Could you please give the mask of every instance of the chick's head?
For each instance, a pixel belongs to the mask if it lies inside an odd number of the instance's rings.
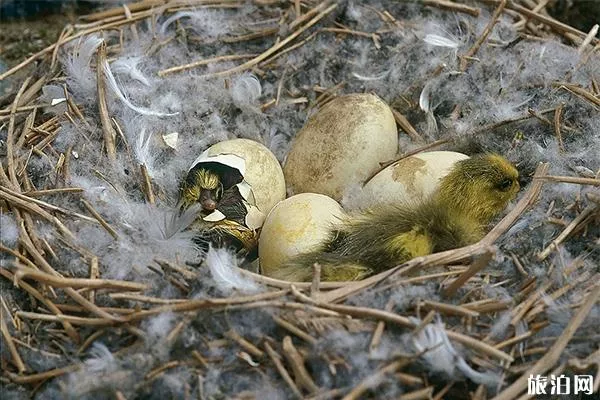
[[[517,169],[505,158],[496,154],[485,154],[476,156],[457,162],[449,174],[441,180],[438,198],[442,205],[450,208],[470,219],[482,224],[486,224],[503,210],[510,200],[514,199],[520,188],[518,181],[519,175]]]
[[[210,212],[215,210],[221,198],[223,191],[223,186],[220,180],[219,175],[204,168],[193,168],[188,174],[181,187],[180,198],[180,205],[181,209],[186,209],[198,202],[204,211]]]

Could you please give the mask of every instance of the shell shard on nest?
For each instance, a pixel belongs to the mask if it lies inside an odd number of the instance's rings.
[[[174,150],[177,150],[177,146],[179,141],[179,133],[177,132],[172,132],[170,133],[161,135],[162,138],[165,144],[170,148]]]

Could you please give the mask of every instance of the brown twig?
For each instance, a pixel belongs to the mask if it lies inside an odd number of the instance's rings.
[[[283,347],[284,355],[293,370],[296,384],[300,387],[312,393],[318,392],[319,388],[315,383],[305,367],[303,357],[293,344],[290,336],[286,336],[283,340]]]
[[[14,164],[15,159],[14,148],[14,139],[15,117],[16,110],[18,106],[19,101],[31,79],[29,76],[23,83],[18,91],[11,107],[10,119],[7,132],[6,147],[7,155],[6,153],[7,161],[7,165],[8,175],[12,184],[15,189],[18,189],[19,187]]]
[[[36,289],[30,285],[25,282],[15,282],[19,287],[23,289],[29,294],[42,303],[53,313],[58,316],[58,315],[62,315],[62,311],[47,297],[43,295]],[[80,337],[78,333],[70,323],[65,321],[66,322],[62,322],[64,328],[70,338],[76,343],[80,342]],[[4,268],[0,268],[0,274],[6,278],[14,283],[14,275]]]
[[[418,325],[407,317],[381,310],[365,307],[359,307],[344,305],[336,305],[313,300],[308,297],[301,294],[294,287],[292,289],[293,294],[301,301],[323,308],[355,317],[368,318],[384,321],[409,328],[414,328]],[[449,338],[457,341],[467,346],[504,361],[512,362],[513,358],[509,355],[496,349],[485,343],[477,340],[466,335],[451,331],[445,331]]]
[[[154,206],[155,202],[155,197],[154,192],[152,186],[152,182],[145,164],[140,164],[140,171],[142,178],[142,186],[144,194],[148,203]]]
[[[99,213],[95,210],[91,204],[84,199],[79,200],[81,201],[81,202],[84,206],[100,224],[114,239],[118,239],[118,235],[116,231],[105,221]]]
[[[277,43],[266,51],[254,58],[236,67],[224,71],[203,75],[202,78],[212,78],[228,76],[237,73],[244,71],[251,68],[271,56],[312,26],[336,8],[338,4],[333,4],[327,8],[309,21],[308,23],[297,30],[281,41]]]
[[[318,342],[316,339],[304,331],[287,321],[277,316],[273,316],[273,320],[274,320],[276,324],[293,334],[309,343],[309,344],[314,345]]]
[[[600,285],[596,284],[595,288],[587,295],[584,303],[580,308],[559,337],[553,345],[549,347],[546,354],[507,388],[491,400],[510,400],[516,398],[520,393],[526,389],[527,383],[527,379],[531,376],[542,375],[553,367],[563,353],[563,351],[579,327],[583,322],[592,308],[598,301],[600,297]]]
[[[71,365],[66,367],[58,368],[43,372],[29,375],[23,375],[21,376],[7,372],[7,374],[10,380],[18,384],[31,384],[43,381],[75,371],[81,368],[80,364],[75,365]]]
[[[114,290],[141,291],[147,289],[147,285],[135,282],[101,279],[73,278],[66,278],[51,274],[46,273],[23,266],[19,265],[14,265],[15,269],[15,278],[20,279],[29,278],[46,284],[54,287],[67,288],[77,288],[100,289]]]
[[[380,369],[374,373],[369,375],[361,381],[346,395],[341,400],[355,400],[360,399],[363,394],[367,391],[378,386],[386,375],[392,374],[401,368],[409,364],[413,360],[406,359],[395,361]]]
[[[116,152],[115,139],[116,133],[111,123],[111,120],[108,111],[106,96],[106,87],[104,71],[103,67],[106,60],[106,43],[103,41],[98,49],[97,60],[97,91],[98,107],[106,151],[110,162],[116,162]]]
[[[0,330],[4,339],[5,343],[8,348],[9,352],[11,355],[13,362],[17,368],[20,374],[24,373],[27,369],[20,356],[15,345],[11,335],[5,322],[4,316],[0,314]]]
[[[542,176],[534,177],[534,179],[549,181],[565,183],[570,183],[583,185],[600,186],[600,179],[593,178],[589,178],[566,176],[560,176],[544,175]]]
[[[238,344],[238,345],[249,353],[256,357],[261,358],[264,356],[264,352],[241,336],[237,332],[233,330],[228,330],[230,331],[225,332],[224,336],[229,339]]]
[[[491,32],[499,18],[506,5],[507,0],[501,0],[491,17],[489,22],[484,29],[482,33],[475,42],[465,55],[461,56],[460,71],[464,72],[468,67],[468,62],[478,51],[481,46],[485,41]]]
[[[167,68],[159,71],[158,75],[162,77],[169,74],[180,72],[200,66],[211,64],[219,62],[232,61],[243,59],[256,57],[256,54],[236,54],[230,55],[220,56],[208,59],[201,60],[186,64],[178,66]]]
[[[393,114],[396,122],[405,133],[408,134],[411,139],[417,143],[424,143],[425,141],[422,136],[416,130],[413,126],[404,115],[395,109],[391,108]]]
[[[297,386],[285,368],[283,364],[280,359],[280,357],[273,349],[269,344],[265,342],[265,348],[268,354],[275,366],[280,375],[288,385],[292,391],[296,398],[301,399],[303,398],[302,394]]]
[[[567,238],[569,234],[573,232],[588,216],[592,214],[596,211],[600,209],[600,206],[593,204],[587,207],[560,233],[558,237],[551,242],[537,257],[540,261],[545,260],[552,252],[553,250],[557,249],[560,244]]]
[[[427,6],[437,7],[438,8],[457,12],[461,12],[469,14],[473,16],[478,17],[480,13],[480,8],[472,7],[467,5],[445,0],[423,0],[423,4]]]

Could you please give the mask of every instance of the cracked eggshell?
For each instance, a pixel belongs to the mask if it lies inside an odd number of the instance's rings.
[[[280,202],[273,208],[267,217],[261,231],[259,241],[259,254],[260,266],[263,274],[268,276],[296,255],[314,250],[328,238],[331,227],[339,222],[344,215],[344,211],[338,202],[327,196],[313,193],[302,193],[291,197]]]
[[[381,163],[392,160],[398,151],[398,136],[394,117],[388,105],[377,96],[370,94],[351,94],[338,97],[327,104],[311,117],[297,135],[292,145],[284,167],[285,180],[293,193],[315,192],[327,195],[340,202],[346,189],[354,184],[363,182],[379,168]]]
[[[373,177],[363,188],[361,202],[364,207],[383,204],[415,203],[431,195],[437,190],[440,180],[447,175],[457,161],[468,159],[467,155],[461,153],[448,151],[435,151],[421,153],[399,160],[386,168]]]
[[[237,169],[244,179],[237,185],[241,195],[247,202],[248,215],[246,217],[246,223],[249,228],[256,229],[260,227],[265,217],[276,204],[285,198],[286,192],[284,177],[281,166],[276,158],[270,150],[260,143],[246,139],[234,139],[217,143],[210,147],[195,160],[190,169],[200,163],[207,162],[216,162]],[[217,210],[203,219],[210,221],[219,221],[225,217]]]

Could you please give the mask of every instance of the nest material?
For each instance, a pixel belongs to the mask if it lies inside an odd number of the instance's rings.
[[[82,25],[66,26],[56,43],[0,75],[3,80],[20,71],[31,71],[0,112],[6,154],[0,170],[0,208],[17,222],[18,241],[2,243],[2,333],[3,393],[16,395],[37,395],[41,398],[213,398],[296,397],[357,399],[363,397],[438,398],[482,398],[513,399],[526,390],[529,375],[594,374],[596,393],[600,382],[600,352],[597,333],[589,328],[598,320],[598,228],[600,179],[591,169],[589,152],[569,149],[577,145],[570,137],[583,134],[594,149],[600,138],[581,121],[600,121],[600,94],[596,68],[583,86],[573,76],[599,60],[596,31],[585,34],[546,15],[543,2],[482,1],[467,5],[446,1],[425,1],[421,4],[301,2],[254,1],[251,6],[236,2],[191,1],[144,1],[82,17]],[[232,258],[214,256],[198,269],[188,266],[177,256],[147,263],[148,273],[131,273],[144,258],[124,262],[122,275],[117,274],[80,224],[88,224],[104,230],[112,246],[139,243],[123,236],[143,235],[102,202],[103,193],[71,185],[73,157],[91,157],[82,147],[101,148],[94,174],[120,195],[161,207],[174,191],[131,147],[129,131],[116,108],[129,99],[112,99],[104,64],[132,49],[127,44],[150,32],[144,57],[157,57],[173,42],[202,54],[194,39],[205,45],[248,50],[228,55],[211,54],[188,64],[154,69],[167,89],[173,76],[229,84],[231,77],[250,71],[273,85],[263,97],[256,111],[279,118],[319,107],[346,87],[369,90],[369,80],[394,79],[393,72],[368,77],[357,73],[358,85],[343,74],[331,87],[321,87],[302,71],[293,71],[295,54],[324,34],[337,43],[356,38],[379,50],[394,53],[398,36],[411,35],[411,21],[403,20],[404,7],[432,18],[467,19],[467,45],[458,52],[454,69],[467,77],[491,46],[515,47],[521,41],[544,44],[556,39],[581,54],[577,69],[559,81],[532,83],[531,92],[554,106],[469,127],[468,137],[496,134],[495,146],[506,151],[520,147],[526,130],[541,132],[531,142],[553,141],[559,155],[527,170],[527,148],[520,155],[527,186],[513,209],[480,242],[467,247],[419,258],[357,283],[319,283],[317,265],[312,284],[277,281],[242,270],[230,270],[217,282],[215,268],[232,266]],[[447,65],[427,66],[420,82],[405,85],[400,93],[378,93],[393,105],[397,123],[415,148],[401,156],[439,147],[459,149],[461,104],[451,102],[446,118],[425,100],[417,107],[416,98],[448,83],[436,81]],[[228,11],[224,18],[235,18],[238,7],[254,18],[275,21],[276,26],[197,39],[178,19],[171,25],[164,22],[193,6]],[[117,30],[98,46],[91,101],[58,64],[63,50],[81,37]],[[552,163],[578,160],[577,175],[547,175]],[[63,87],[64,101],[52,105],[38,99],[48,85]],[[351,17],[359,9],[370,13],[378,30],[362,31]],[[501,44],[491,34],[502,19],[519,35]],[[523,228],[530,223],[559,226],[540,246],[539,233]],[[120,185],[113,166],[132,162],[128,186]],[[181,77],[185,73],[225,62],[242,62],[237,65]],[[67,127],[81,135],[79,139],[56,144]],[[549,186],[568,183],[570,202]],[[236,107],[243,110],[250,105],[232,95]],[[294,74],[298,81],[286,88],[286,75]],[[291,126],[297,130],[303,118],[291,116]],[[457,122],[450,130],[430,124]],[[167,30],[166,36],[156,30],[159,20]],[[536,219],[525,217],[543,206]],[[451,39],[441,46],[459,48]]]

